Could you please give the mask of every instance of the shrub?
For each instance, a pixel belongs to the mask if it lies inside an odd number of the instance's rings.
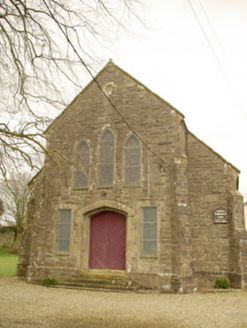
[[[217,277],[215,283],[215,288],[219,288],[226,289],[230,288],[230,283],[227,278],[223,277]]]
[[[42,280],[43,285],[47,286],[52,285],[57,285],[58,283],[57,279],[54,277],[44,277]]]

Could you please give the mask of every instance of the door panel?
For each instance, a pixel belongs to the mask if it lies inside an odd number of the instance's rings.
[[[89,263],[89,267],[93,269],[108,269],[125,270],[125,257],[126,235],[126,217],[119,213],[109,211],[105,211],[97,214],[91,217],[90,224],[90,246]]]

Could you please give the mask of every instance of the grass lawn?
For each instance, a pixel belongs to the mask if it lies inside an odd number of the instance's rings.
[[[9,254],[7,249],[0,247],[0,277],[7,276],[11,276],[16,275],[16,267],[18,260],[18,255],[16,254]]]

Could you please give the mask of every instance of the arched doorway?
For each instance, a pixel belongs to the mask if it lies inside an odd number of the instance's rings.
[[[89,261],[89,268],[94,269],[106,269],[125,270],[125,260],[126,238],[126,217],[122,214],[116,212],[110,211],[105,211],[97,214],[91,217],[90,222],[90,238]]]

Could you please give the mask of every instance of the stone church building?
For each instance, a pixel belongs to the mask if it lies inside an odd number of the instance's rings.
[[[109,62],[96,76],[102,91],[93,80],[52,123],[45,132],[48,150],[43,167],[30,183],[31,195],[25,232],[22,237],[18,270],[19,277],[25,275],[28,282],[39,282],[43,277],[54,276],[60,282],[102,280],[117,285],[157,289],[163,292],[191,292],[203,287],[213,287],[217,276],[227,277],[234,288],[247,288],[247,233],[244,229],[243,198],[238,190],[239,170],[201,141],[187,129],[183,114],[113,63]],[[112,103],[103,94],[102,89]]]

